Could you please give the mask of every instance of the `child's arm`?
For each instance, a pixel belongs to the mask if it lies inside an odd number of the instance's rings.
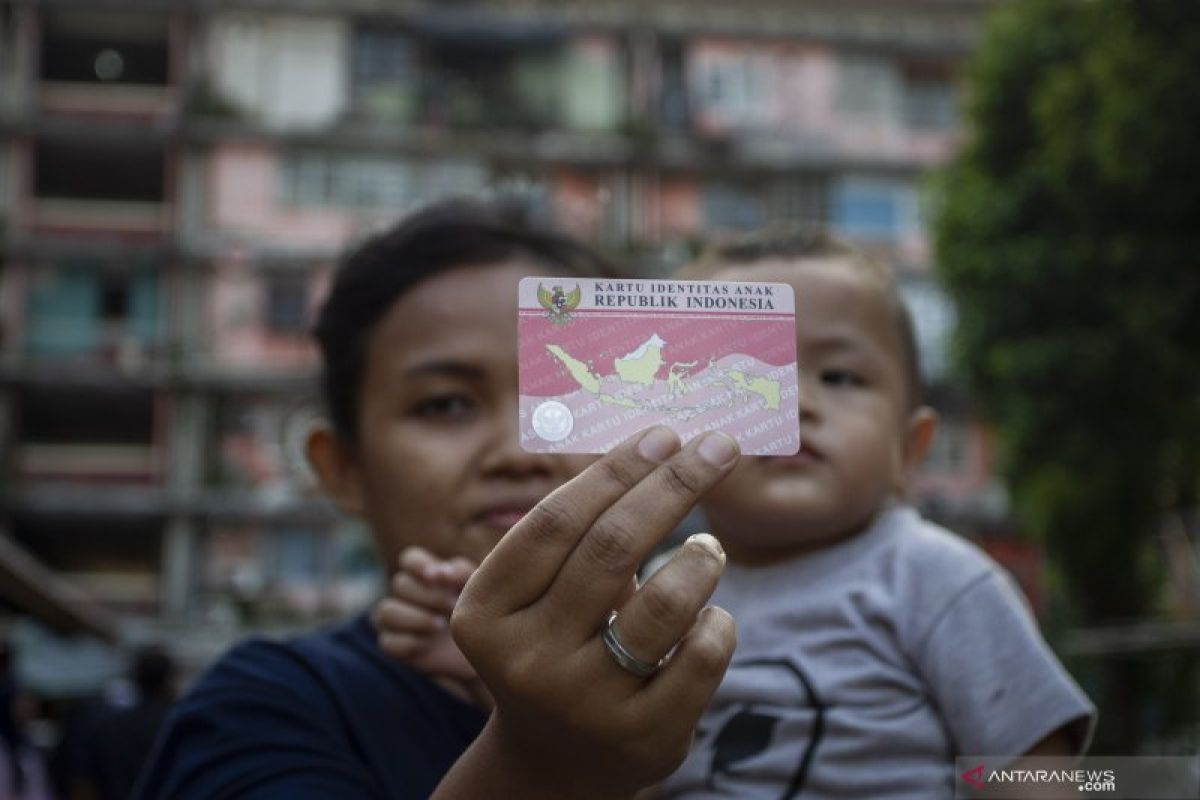
[[[1041,756],[1054,757],[1058,756],[1073,757],[1078,754],[1066,725],[1057,729],[1034,745],[1024,756]]]
[[[410,547],[402,551],[399,561],[399,569],[390,582],[390,595],[377,603],[372,612],[372,620],[377,630],[379,647],[388,655],[431,676],[445,688],[463,699],[490,709],[491,699],[450,635],[447,622],[462,588],[475,569],[475,565],[465,559],[441,560],[422,548]]]
[[[917,665],[932,694],[959,753],[1013,756],[1077,756],[1085,751],[1095,717],[1095,708],[1040,635],[1036,621],[1013,580],[997,566],[991,566],[955,595],[951,603],[940,610],[917,655]]]

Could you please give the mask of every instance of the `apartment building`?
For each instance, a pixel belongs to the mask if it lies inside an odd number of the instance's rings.
[[[360,528],[338,518],[316,497],[300,446],[313,414],[315,354],[306,333],[334,260],[347,244],[433,199],[454,194],[518,193],[556,223],[654,274],[678,266],[707,236],[777,224],[825,222],[894,266],[914,307],[929,378],[950,419],[919,488],[926,506],[981,531],[1002,523],[1006,509],[991,474],[988,440],[946,378],[945,339],[953,319],[931,276],[922,177],[953,154],[959,135],[957,77],[989,3],[984,0],[765,2],[416,2],[412,0],[6,0],[0,10],[0,527],[20,551],[126,620],[225,632],[336,615],[365,601],[374,584],[369,547]]]

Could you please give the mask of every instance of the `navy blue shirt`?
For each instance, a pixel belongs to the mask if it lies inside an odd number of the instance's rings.
[[[363,616],[288,642],[253,640],[237,646],[224,656],[172,710],[134,794],[137,799],[166,798],[173,800],[235,798],[303,800],[307,798],[427,798],[450,767],[484,727],[485,713],[455,698],[424,675],[396,663],[378,649],[372,624]]]

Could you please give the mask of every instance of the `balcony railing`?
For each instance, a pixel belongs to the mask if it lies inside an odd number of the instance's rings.
[[[179,107],[178,93],[174,87],[148,84],[103,84],[75,82],[44,81],[39,84],[38,100],[41,111],[51,114],[74,114],[112,118],[157,118],[175,113]]]
[[[161,453],[152,445],[132,444],[107,444],[25,443],[14,448],[15,471],[23,479],[53,479],[93,480],[101,482],[145,483],[154,481],[162,471]]]
[[[34,198],[30,206],[29,227],[36,232],[76,233],[109,233],[143,237],[162,237],[171,230],[172,207],[168,204],[159,202],[73,199],[62,198]]]

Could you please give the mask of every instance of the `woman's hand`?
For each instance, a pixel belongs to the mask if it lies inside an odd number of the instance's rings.
[[[686,756],[696,723],[723,676],[736,643],[732,619],[720,609],[704,608],[724,566],[724,554],[712,536],[693,537],[643,586],[629,594],[636,567],[706,491],[729,472],[738,458],[736,442],[721,433],[701,435],[680,452],[678,437],[667,428],[655,428],[623,444],[543,500],[504,537],[468,582],[450,621],[454,637],[494,697],[497,706],[484,731],[444,780],[434,797],[515,796],[526,798],[625,798],[669,775]],[[623,646],[639,661],[653,663],[671,654],[658,673],[644,679],[620,667],[599,636],[613,609],[620,607],[614,630]]]

